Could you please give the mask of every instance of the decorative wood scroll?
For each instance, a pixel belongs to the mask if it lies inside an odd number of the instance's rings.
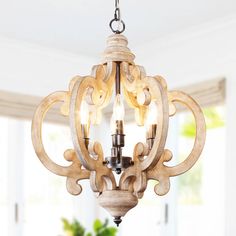
[[[32,141],[37,155],[45,167],[55,174],[67,177],[67,189],[72,194],[77,195],[82,191],[81,187],[77,182],[82,179],[90,179],[91,188],[97,194],[100,204],[111,212],[111,213],[117,220],[126,214],[126,212],[137,204],[138,198],[142,198],[143,194],[146,189],[148,180],[152,179],[159,182],[155,187],[156,194],[163,195],[169,191],[170,186],[170,182],[169,178],[175,176],[182,174],[190,169],[197,161],[203,149],[205,141],[206,131],[204,116],[198,104],[189,96],[183,92],[175,91],[168,91],[166,82],[162,77],[158,76],[153,77],[147,76],[143,67],[137,66],[133,63],[134,56],[127,47],[127,41],[124,37],[114,35],[108,39],[108,47],[105,52],[103,60],[104,64],[94,66],[91,76],[81,77],[77,76],[71,80],[68,91],[56,92],[50,95],[43,100],[38,107],[35,113],[32,124]],[[135,110],[135,117],[137,125],[144,125],[150,103],[154,101],[157,106],[157,114],[156,121],[157,127],[156,134],[152,148],[145,143],[139,143],[134,147],[133,160],[133,165],[124,170],[117,184],[112,170],[106,165],[101,144],[97,142],[92,143],[87,147],[85,143],[81,126],[81,105],[82,101],[86,101],[90,108],[90,115],[95,118],[91,120],[95,125],[101,121],[97,118],[101,115],[103,109],[109,104],[112,96],[115,79],[115,64],[114,59],[121,59],[121,84],[123,89],[123,93],[129,106]],[[55,103],[62,103],[61,108],[61,115],[66,116],[69,120],[74,148],[65,151],[64,158],[73,164],[67,167],[58,165],[51,160],[44,149],[41,132],[43,120],[46,114],[52,107]],[[164,149],[168,132],[169,116],[174,116],[176,113],[176,103],[183,105],[192,112],[196,122],[196,136],[193,148],[191,152],[183,162],[173,167],[166,166],[165,163],[171,160],[172,154],[170,150]]]
[[[82,189],[81,186],[77,184],[78,181],[84,179],[88,179],[90,175],[89,171],[81,168],[82,166],[76,157],[74,150],[66,150],[64,154],[64,158],[68,161],[73,163],[67,167],[61,166],[53,162],[47,154],[44,148],[42,140],[42,122],[46,113],[55,103],[62,102],[66,101],[69,94],[66,92],[55,92],[44,99],[38,107],[35,113],[32,124],[32,140],[34,147],[36,153],[43,165],[47,168],[52,172],[58,175],[65,176],[67,177],[67,188],[70,193],[74,195],[79,195]]]

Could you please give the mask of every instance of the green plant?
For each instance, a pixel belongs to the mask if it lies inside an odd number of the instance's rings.
[[[205,118],[206,122],[207,130],[212,129],[223,127],[225,124],[223,115],[219,112],[217,108],[213,107],[209,107],[211,108],[207,108],[203,109],[203,111]],[[189,115],[186,117],[185,124],[182,126],[181,131],[182,136],[189,138],[194,138],[196,134],[195,122],[192,116],[190,115]]]
[[[70,223],[67,219],[63,218],[62,217],[63,227],[64,231],[68,233],[71,236],[84,236],[85,234],[85,228],[75,219]]]
[[[75,219],[71,222],[64,218],[62,218],[63,226],[64,230],[67,234],[69,236],[115,236],[117,232],[117,228],[108,226],[109,222],[107,219],[106,219],[104,223],[103,223],[98,219],[94,221],[93,226],[93,233],[86,233],[86,231],[85,229],[78,220]]]
[[[181,176],[178,178],[179,196],[179,201],[183,204],[202,204],[203,200],[201,194],[203,193],[201,192],[203,177],[203,164],[201,159],[196,166],[189,172],[185,176]],[[225,125],[224,115],[224,111],[219,107],[210,107],[203,109],[207,130],[220,128]],[[195,138],[196,132],[195,122],[193,116],[187,112],[184,116],[181,127],[181,134],[183,139],[191,139]],[[179,156],[179,161],[182,162],[186,158],[186,154],[182,151]]]
[[[108,227],[108,223],[109,223],[107,219],[106,219],[104,223],[103,223],[99,220],[98,219],[94,221],[93,227],[95,234],[95,236],[115,236],[117,231],[117,229],[113,227]],[[88,235],[91,236],[92,236],[92,234]]]

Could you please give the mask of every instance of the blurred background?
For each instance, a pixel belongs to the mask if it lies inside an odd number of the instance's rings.
[[[133,235],[166,236],[236,236],[236,148],[236,28],[236,0],[190,0],[168,1],[150,0],[144,1],[120,0],[122,15],[127,27],[125,34],[129,40],[129,46],[136,57],[136,63],[144,66],[148,75],[161,75],[166,79],[170,90],[177,89],[185,91],[195,98],[203,108],[207,124],[207,139],[204,151],[198,163],[186,174],[172,179],[170,192],[166,196],[160,197],[156,196],[153,190],[155,182],[150,181],[148,188],[138,206],[126,215],[116,235],[123,236]],[[54,91],[67,90],[70,79],[76,75],[89,75],[92,67],[100,62],[101,54],[105,46],[106,38],[111,34],[108,24],[114,13],[114,1],[110,0],[89,1],[81,0],[10,0],[6,1],[0,0],[0,178],[0,236],[65,236],[62,218],[70,220],[77,219],[88,231],[92,230],[94,219],[109,219],[110,225],[114,226],[109,214],[99,207],[87,181],[82,181],[83,191],[77,198],[66,192],[65,178],[54,175],[44,168],[34,153],[31,141],[31,120],[36,107],[42,98]],[[195,130],[192,115],[186,110],[182,109],[175,117],[171,118],[168,138],[166,147],[173,151],[174,157],[170,164],[174,165],[184,159],[190,151],[194,141]],[[69,165],[62,157],[64,150],[72,147],[68,122],[59,116],[57,106],[49,115],[43,127],[44,143],[47,151],[54,161],[60,164]],[[127,107],[125,126],[127,144],[124,154],[131,155],[135,143],[145,139],[145,133],[142,128],[136,129],[132,114]],[[109,123],[110,113],[109,109],[104,113],[102,126],[94,128],[93,139],[99,140],[102,144],[106,155],[110,153],[110,142]]]

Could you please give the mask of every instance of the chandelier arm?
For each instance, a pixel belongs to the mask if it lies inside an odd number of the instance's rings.
[[[102,80],[107,83],[109,83],[110,79],[115,77],[116,69],[115,71],[116,63],[111,61],[109,62],[107,62],[105,66],[105,73]],[[103,66],[104,68],[104,65]]]
[[[203,149],[204,143],[205,143],[206,131],[205,119],[204,118],[203,113],[200,107],[193,98],[186,94],[182,92],[176,91],[170,91],[169,96],[170,101],[174,106],[174,102],[180,103],[186,106],[190,109],[194,116],[196,125],[196,135],[194,145],[191,152],[185,160],[181,163],[175,166],[171,167],[165,165],[164,163],[170,161],[173,155],[170,150],[164,150],[164,151],[159,161],[156,166],[152,169],[148,170],[147,175],[148,180],[152,179],[158,181],[158,183],[155,187],[156,194],[161,196],[166,194],[169,190],[170,186],[170,177],[172,177],[180,175],[191,169],[198,159]]]
[[[49,170],[55,174],[63,176],[68,176],[70,172],[70,167],[61,166],[52,161],[46,152],[42,141],[42,123],[46,114],[54,104],[65,101],[67,96],[67,92],[62,91],[64,92],[56,92],[51,94],[41,101],[35,112],[32,123],[31,132],[32,130],[32,142],[36,153],[38,157],[44,166]]]
[[[98,85],[96,91],[91,87],[87,92],[85,99],[87,103],[91,105],[91,114],[90,116],[91,120],[91,124],[97,125],[101,123],[102,113],[102,109],[103,109],[109,105],[112,96],[114,80],[115,76],[115,63],[113,62],[107,62],[109,63],[102,65],[104,64],[97,65],[92,68],[91,76],[95,78],[98,81],[97,84]],[[100,96],[103,98],[99,104],[95,104],[94,99],[94,93]],[[100,94],[96,92],[101,90],[103,94]]]
[[[71,91],[70,110],[70,122],[73,140],[74,143],[78,150],[77,151],[85,168],[92,170],[94,170],[94,168],[89,167],[89,163],[86,164],[87,160],[92,165],[96,162],[87,155],[84,161],[83,154],[80,150],[80,147],[78,141],[81,140],[81,131],[79,123],[80,119],[79,113],[81,102],[83,98],[93,107],[92,112],[99,112],[108,105],[111,99],[112,93],[112,87],[114,83],[115,74],[114,63],[107,63],[107,65],[97,65],[93,67],[92,72],[92,76],[81,77],[78,79],[72,82],[70,87],[72,92]],[[99,157],[101,162],[103,161],[103,156]],[[78,134],[80,131],[80,139]],[[87,150],[83,150],[87,153]],[[83,142],[81,144],[83,147]]]
[[[80,113],[81,103],[85,94],[86,89],[87,89],[92,86],[92,82],[90,83],[86,82],[89,80],[90,81],[94,79],[92,78],[89,77],[85,78],[81,79],[83,80],[79,80],[75,83],[71,93],[70,108],[70,125],[71,129],[72,139],[76,153],[79,159],[82,164],[87,170],[91,171],[95,169],[95,160],[91,158],[83,140],[83,136],[81,126]]]
[[[113,172],[109,169],[103,165],[99,165],[96,171],[91,171],[90,180],[90,185],[93,192],[97,193],[101,193],[104,191],[108,191],[117,189],[116,188],[116,181]]]
[[[135,120],[138,125],[144,125],[146,113],[148,109],[147,105],[149,105],[150,101],[150,96],[143,96],[145,97],[141,103],[138,102],[138,98],[139,94],[143,94],[145,89],[146,85],[143,79],[144,78],[146,77],[145,71],[143,67],[135,65],[129,65],[128,63],[124,62],[122,64],[121,76],[122,80],[122,84],[125,98],[128,105],[135,110]],[[149,91],[148,94],[150,95]]]
[[[145,77],[144,80],[150,90],[151,95],[153,100],[154,99],[155,99],[157,106],[157,114],[158,112],[157,120],[157,124],[156,137],[155,137],[153,146],[150,152],[146,158],[142,161],[140,163],[140,167],[142,171],[153,168],[156,165],[160,158],[164,150],[165,145],[168,131],[169,121],[169,103],[168,99],[167,90],[162,81],[159,77]]]
[[[125,90],[128,92],[132,93],[137,91],[137,88],[145,88],[146,86],[145,81],[144,83],[143,78],[147,77],[145,71],[145,70],[142,66],[134,65],[135,64],[131,65],[130,64],[126,62],[122,62],[121,65],[121,79],[124,90]],[[130,106],[130,107],[134,108],[138,106],[138,103],[135,99],[134,101],[128,97],[127,99],[129,99],[127,101]]]
[[[83,141],[83,137],[81,127],[80,115],[80,110],[81,102],[85,96],[87,101],[97,107],[97,109],[101,109],[105,107],[111,99],[112,93],[112,85],[114,82],[113,76],[106,82],[108,83],[103,82],[104,76],[103,78],[104,73],[103,66],[101,65],[97,67],[96,78],[90,76],[84,77],[74,83],[71,94],[70,105],[70,124],[72,136],[73,143],[77,154],[83,166],[90,171],[95,170],[96,160],[92,159],[89,155],[89,153]],[[100,162],[103,162],[103,156],[99,156]]]
[[[74,150],[69,149],[64,152],[64,158],[68,161],[73,163],[69,166],[63,166],[59,165],[52,161],[46,152],[42,140],[42,123],[46,114],[54,104],[61,102],[65,103],[68,99],[69,93],[67,92],[55,92],[44,99],[39,105],[36,110],[33,118],[31,130],[32,138],[32,142],[36,153],[39,159],[46,168],[54,174],[67,177],[67,188],[70,193],[74,195],[78,195],[82,190],[81,186],[77,182],[82,179],[89,179],[90,173],[86,170],[81,169],[81,164],[77,158],[76,158]]]
[[[109,103],[111,99],[113,90],[113,86],[115,79],[115,63],[111,62],[109,62],[105,65],[97,65],[93,67],[91,76],[83,77],[83,81],[85,79],[90,80],[88,83],[89,90],[88,90],[85,98],[87,102],[91,105],[95,105],[97,109],[101,110],[106,107]]]
[[[102,86],[100,86],[104,89],[105,93],[105,98],[102,104],[100,105],[99,106],[100,111],[101,110],[109,105],[113,92],[113,86],[115,82],[116,70],[116,63],[114,62],[108,62],[104,70],[104,74],[101,78],[101,82],[100,82]],[[96,79],[99,75],[99,71],[96,76]],[[102,65],[103,67],[104,69],[104,65]]]
[[[146,173],[141,171],[138,165],[133,165],[135,166],[130,167],[125,171],[122,174],[121,179],[120,177],[119,187],[120,189],[125,191],[129,191],[139,198],[140,198],[143,196],[142,194],[145,190],[147,186],[147,182]]]
[[[82,165],[79,161],[74,150],[73,149],[69,149],[64,152],[64,156],[67,161],[73,161],[74,168],[74,172],[73,176],[69,175],[71,176],[67,177],[66,186],[68,192],[73,195],[78,195],[80,194],[82,190],[82,186],[79,184],[78,183],[79,180],[88,179],[90,178],[90,172],[84,169],[82,169]]]
[[[155,77],[146,77],[141,80],[150,90],[153,99],[155,99],[157,103],[157,107],[159,116],[157,118],[157,132],[152,149],[149,152],[145,144],[139,143],[135,146],[134,151],[134,165],[125,170],[122,175],[119,184],[120,188],[126,190],[130,188],[129,185],[133,185],[132,189],[136,196],[141,197],[147,186],[147,179],[146,175],[147,171],[153,168],[157,165],[159,160],[163,154],[168,130],[169,116],[169,104],[167,91],[167,87],[165,81],[162,77],[157,76]],[[142,157],[147,156],[146,159]],[[130,97],[127,98],[130,99]]]
[[[111,169],[107,168],[107,166],[103,164],[103,159],[101,159],[96,161],[96,166],[95,171],[91,171],[90,180],[90,185],[93,191],[101,193],[102,192],[105,190],[112,190],[116,189],[116,182],[115,178]],[[99,157],[103,157],[103,152],[101,144],[97,142],[96,142],[92,145],[93,147],[93,153],[94,153]]]
[[[146,172],[147,176],[147,180],[154,180],[158,181],[158,184],[155,185],[154,190],[157,195],[162,196],[168,193],[170,188],[170,177],[167,171],[166,171],[164,163],[170,161],[172,158],[172,152],[167,149],[165,149],[161,156],[160,160],[159,161],[155,167],[151,169]]]
[[[141,142],[136,144],[134,150],[133,155],[133,159],[134,165],[128,168],[127,171],[124,171],[120,179],[120,181],[119,185],[122,190],[129,190],[132,192],[138,193],[143,192],[146,188],[147,181],[144,181],[144,179],[147,179],[140,173],[142,172],[140,168],[140,161],[142,161],[144,157],[148,155],[149,151],[149,148],[147,144]],[[134,182],[139,182],[139,184],[136,183],[134,188]]]
[[[96,142],[95,143],[93,148],[93,152],[97,154],[97,159],[92,158],[88,150],[84,144],[80,118],[80,108],[82,100],[86,94],[85,94],[88,88],[91,88],[92,93],[90,93],[90,102],[99,107],[103,107],[106,102],[110,99],[111,93],[110,88],[107,84],[102,81],[100,76],[96,76],[96,78],[87,76],[80,80],[76,81],[72,90],[70,105],[70,123],[72,138],[74,146],[75,151],[79,159],[82,164],[87,170],[91,171],[90,180],[91,187],[94,192],[101,192],[105,189],[112,190],[116,188],[116,182],[112,170],[107,167],[104,163],[104,158],[102,148],[100,143]],[[111,79],[108,84],[112,83]]]
[[[182,92],[178,91],[173,91],[168,94],[172,103],[176,102],[180,103],[184,105],[189,109],[190,109],[195,119],[196,130],[196,134],[195,138],[194,145],[191,152],[185,160],[181,163],[173,167],[165,167],[170,177],[171,176],[175,176],[180,175],[192,168],[192,167],[196,162],[200,156],[202,152],[205,143],[206,135],[206,126],[204,116],[202,111],[200,107],[196,101],[193,98],[186,94]]]
[[[128,91],[133,91],[135,86],[135,83],[132,82],[136,82],[143,79],[143,78],[147,77],[146,72],[144,67],[139,65],[135,65],[134,63],[129,63],[125,61],[124,60],[121,64],[122,68],[122,75],[124,78],[124,83],[126,83],[126,88],[127,86]]]

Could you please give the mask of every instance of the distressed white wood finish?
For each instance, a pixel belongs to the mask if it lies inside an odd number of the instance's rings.
[[[197,161],[204,147],[206,131],[204,116],[198,104],[189,96],[182,92],[176,91],[168,92],[166,81],[161,76],[147,77],[143,67],[134,65],[133,61],[134,56],[127,47],[127,40],[124,36],[118,35],[112,35],[108,41],[108,46],[105,52],[102,64],[93,67],[91,76],[81,77],[78,76],[72,79],[68,92],[57,92],[50,95],[43,100],[36,110],[32,125],[32,140],[36,153],[41,161],[49,170],[58,175],[67,176],[67,188],[70,193],[76,195],[81,192],[81,188],[76,182],[81,179],[90,179],[90,184],[93,191],[97,194],[100,205],[107,209],[113,216],[118,217],[123,216],[138,203],[138,198],[142,198],[147,186],[148,180],[153,179],[159,181],[155,188],[155,192],[159,195],[164,195],[169,191],[170,185],[169,178],[175,176],[182,174],[190,169]],[[157,127],[157,131],[153,146],[150,150],[146,143],[139,143],[134,147],[133,160],[133,165],[123,171],[119,183],[116,183],[112,170],[108,168],[104,161],[103,150],[101,144],[97,142],[91,143],[88,148],[85,146],[81,124],[80,110],[83,99],[91,107],[91,116],[99,117],[102,111],[110,102],[115,81],[115,61],[121,61],[121,83],[126,101],[135,111],[137,125],[143,125],[145,121],[149,103],[154,100],[157,105],[157,115],[156,119]],[[42,141],[41,132],[42,124],[44,116],[53,105],[62,101],[61,114],[69,118],[74,150],[67,150],[64,154],[65,159],[72,162],[72,165],[68,167],[59,166],[50,159],[44,149]],[[193,113],[196,123],[196,136],[194,145],[192,151],[184,161],[176,166],[169,167],[164,164],[172,159],[172,154],[170,150],[164,150],[165,146],[168,129],[169,117],[176,115],[176,103],[182,104]],[[92,123],[99,123],[99,119],[95,118]]]
[[[76,157],[74,150],[66,150],[64,154],[64,158],[68,161],[73,163],[69,167],[61,166],[53,162],[45,151],[42,140],[42,123],[45,115],[50,108],[56,103],[60,102],[64,102],[67,100],[68,94],[67,92],[55,92],[47,97],[41,102],[36,111],[33,119],[32,126],[32,140],[34,148],[36,153],[43,165],[47,168],[52,172],[58,175],[65,176],[67,177],[67,188],[70,193],[74,195],[78,195],[82,190],[81,186],[76,183],[82,179],[88,179],[90,175],[89,170],[82,169],[82,165]]]
[[[70,122],[72,138],[74,144],[75,150],[80,161],[87,170],[91,171],[90,180],[92,188],[94,192],[101,192],[105,189],[111,190],[116,188],[115,179],[111,169],[107,168],[107,166],[103,164],[104,160],[103,152],[102,148],[100,144],[96,142],[94,145],[94,153],[96,153],[98,158],[95,160],[90,154],[86,147],[83,139],[83,135],[81,127],[80,114],[80,109],[81,103],[84,98],[87,94],[85,93],[89,90],[89,98],[87,98],[91,104],[97,107],[97,109],[101,109],[110,101],[111,95],[111,85],[109,88],[109,85],[114,83],[114,77],[112,76],[108,79],[106,84],[103,80],[106,79],[106,73],[104,73],[103,66],[98,66],[97,69],[96,77],[89,76],[77,81],[74,85],[71,96],[70,105]]]
[[[204,116],[199,106],[191,97],[186,94],[182,92],[177,91],[169,92],[169,99],[171,103],[175,102],[180,103],[188,108],[193,114],[195,119],[196,127],[196,135],[194,145],[191,152],[185,160],[181,163],[176,166],[172,167],[167,166],[163,163],[170,161],[172,157],[172,154],[170,150],[165,150],[160,160],[156,166],[152,169],[147,172],[147,179],[156,179],[159,183],[155,187],[155,192],[159,195],[164,195],[169,191],[170,185],[169,177],[180,175],[191,169],[198,159],[199,158],[204,146],[206,135],[206,128]]]
[[[138,198],[135,196],[129,191],[115,190],[111,190],[113,191],[105,191],[98,197],[98,201],[100,205],[104,208],[114,217],[124,217],[127,212],[138,204]]]
[[[102,63],[114,62],[115,61],[126,62],[130,64],[133,64],[134,62],[135,56],[130,50],[127,46],[128,45],[128,41],[126,37],[124,35],[118,34],[114,34],[110,36],[109,36],[107,40],[107,47],[104,52],[103,55],[102,59]]]

